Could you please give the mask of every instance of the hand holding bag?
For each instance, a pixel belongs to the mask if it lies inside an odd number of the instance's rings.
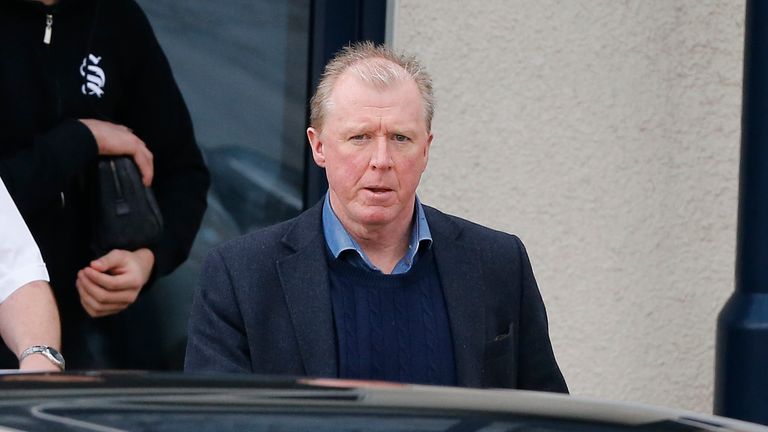
[[[98,163],[97,182],[94,216],[94,226],[91,244],[93,250],[99,257],[114,249],[134,250],[155,244],[162,236],[163,222],[161,213],[151,189],[143,185],[138,168],[130,157],[119,156],[117,157],[101,157]]]

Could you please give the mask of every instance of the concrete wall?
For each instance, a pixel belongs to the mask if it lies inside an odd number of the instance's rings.
[[[744,14],[744,1],[654,0],[621,1],[609,0],[554,1],[550,0],[394,0],[392,39],[395,46],[419,56],[434,76],[438,103],[430,164],[420,192],[422,199],[447,211],[520,236],[526,244],[548,309],[554,348],[573,393],[711,412],[716,316],[733,289],[737,202]]]

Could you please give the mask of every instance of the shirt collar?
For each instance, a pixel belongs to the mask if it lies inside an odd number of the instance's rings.
[[[329,194],[327,192],[324,202],[322,215],[323,227],[326,243],[334,258],[338,259],[342,252],[349,250],[356,252],[369,268],[378,270],[368,259],[362,249],[346,230],[331,207]],[[429,248],[433,242],[423,207],[420,201],[416,196],[415,209],[415,222],[412,226],[408,249],[405,255],[401,260],[407,267],[411,266],[419,250]]]

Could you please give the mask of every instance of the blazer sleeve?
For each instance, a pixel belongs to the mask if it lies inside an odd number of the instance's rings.
[[[521,241],[515,236],[520,252],[520,280],[521,291],[519,341],[520,347],[518,375],[518,388],[522,389],[564,393],[568,393],[568,388],[554,356],[548,331],[548,323],[545,307],[536,282],[527,253]]]
[[[243,322],[230,273],[221,255],[216,249],[208,254],[201,273],[200,288],[195,297],[192,308],[188,330],[188,338],[184,371],[203,372],[217,372],[248,373],[252,372],[249,350]]]

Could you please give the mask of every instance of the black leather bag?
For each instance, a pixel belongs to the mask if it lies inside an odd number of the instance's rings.
[[[143,185],[139,171],[131,157],[103,157],[98,161],[97,188],[95,202],[93,234],[91,241],[91,248],[99,257],[114,249],[134,250],[151,246],[157,242],[162,234],[163,222],[161,213],[151,189]]]

